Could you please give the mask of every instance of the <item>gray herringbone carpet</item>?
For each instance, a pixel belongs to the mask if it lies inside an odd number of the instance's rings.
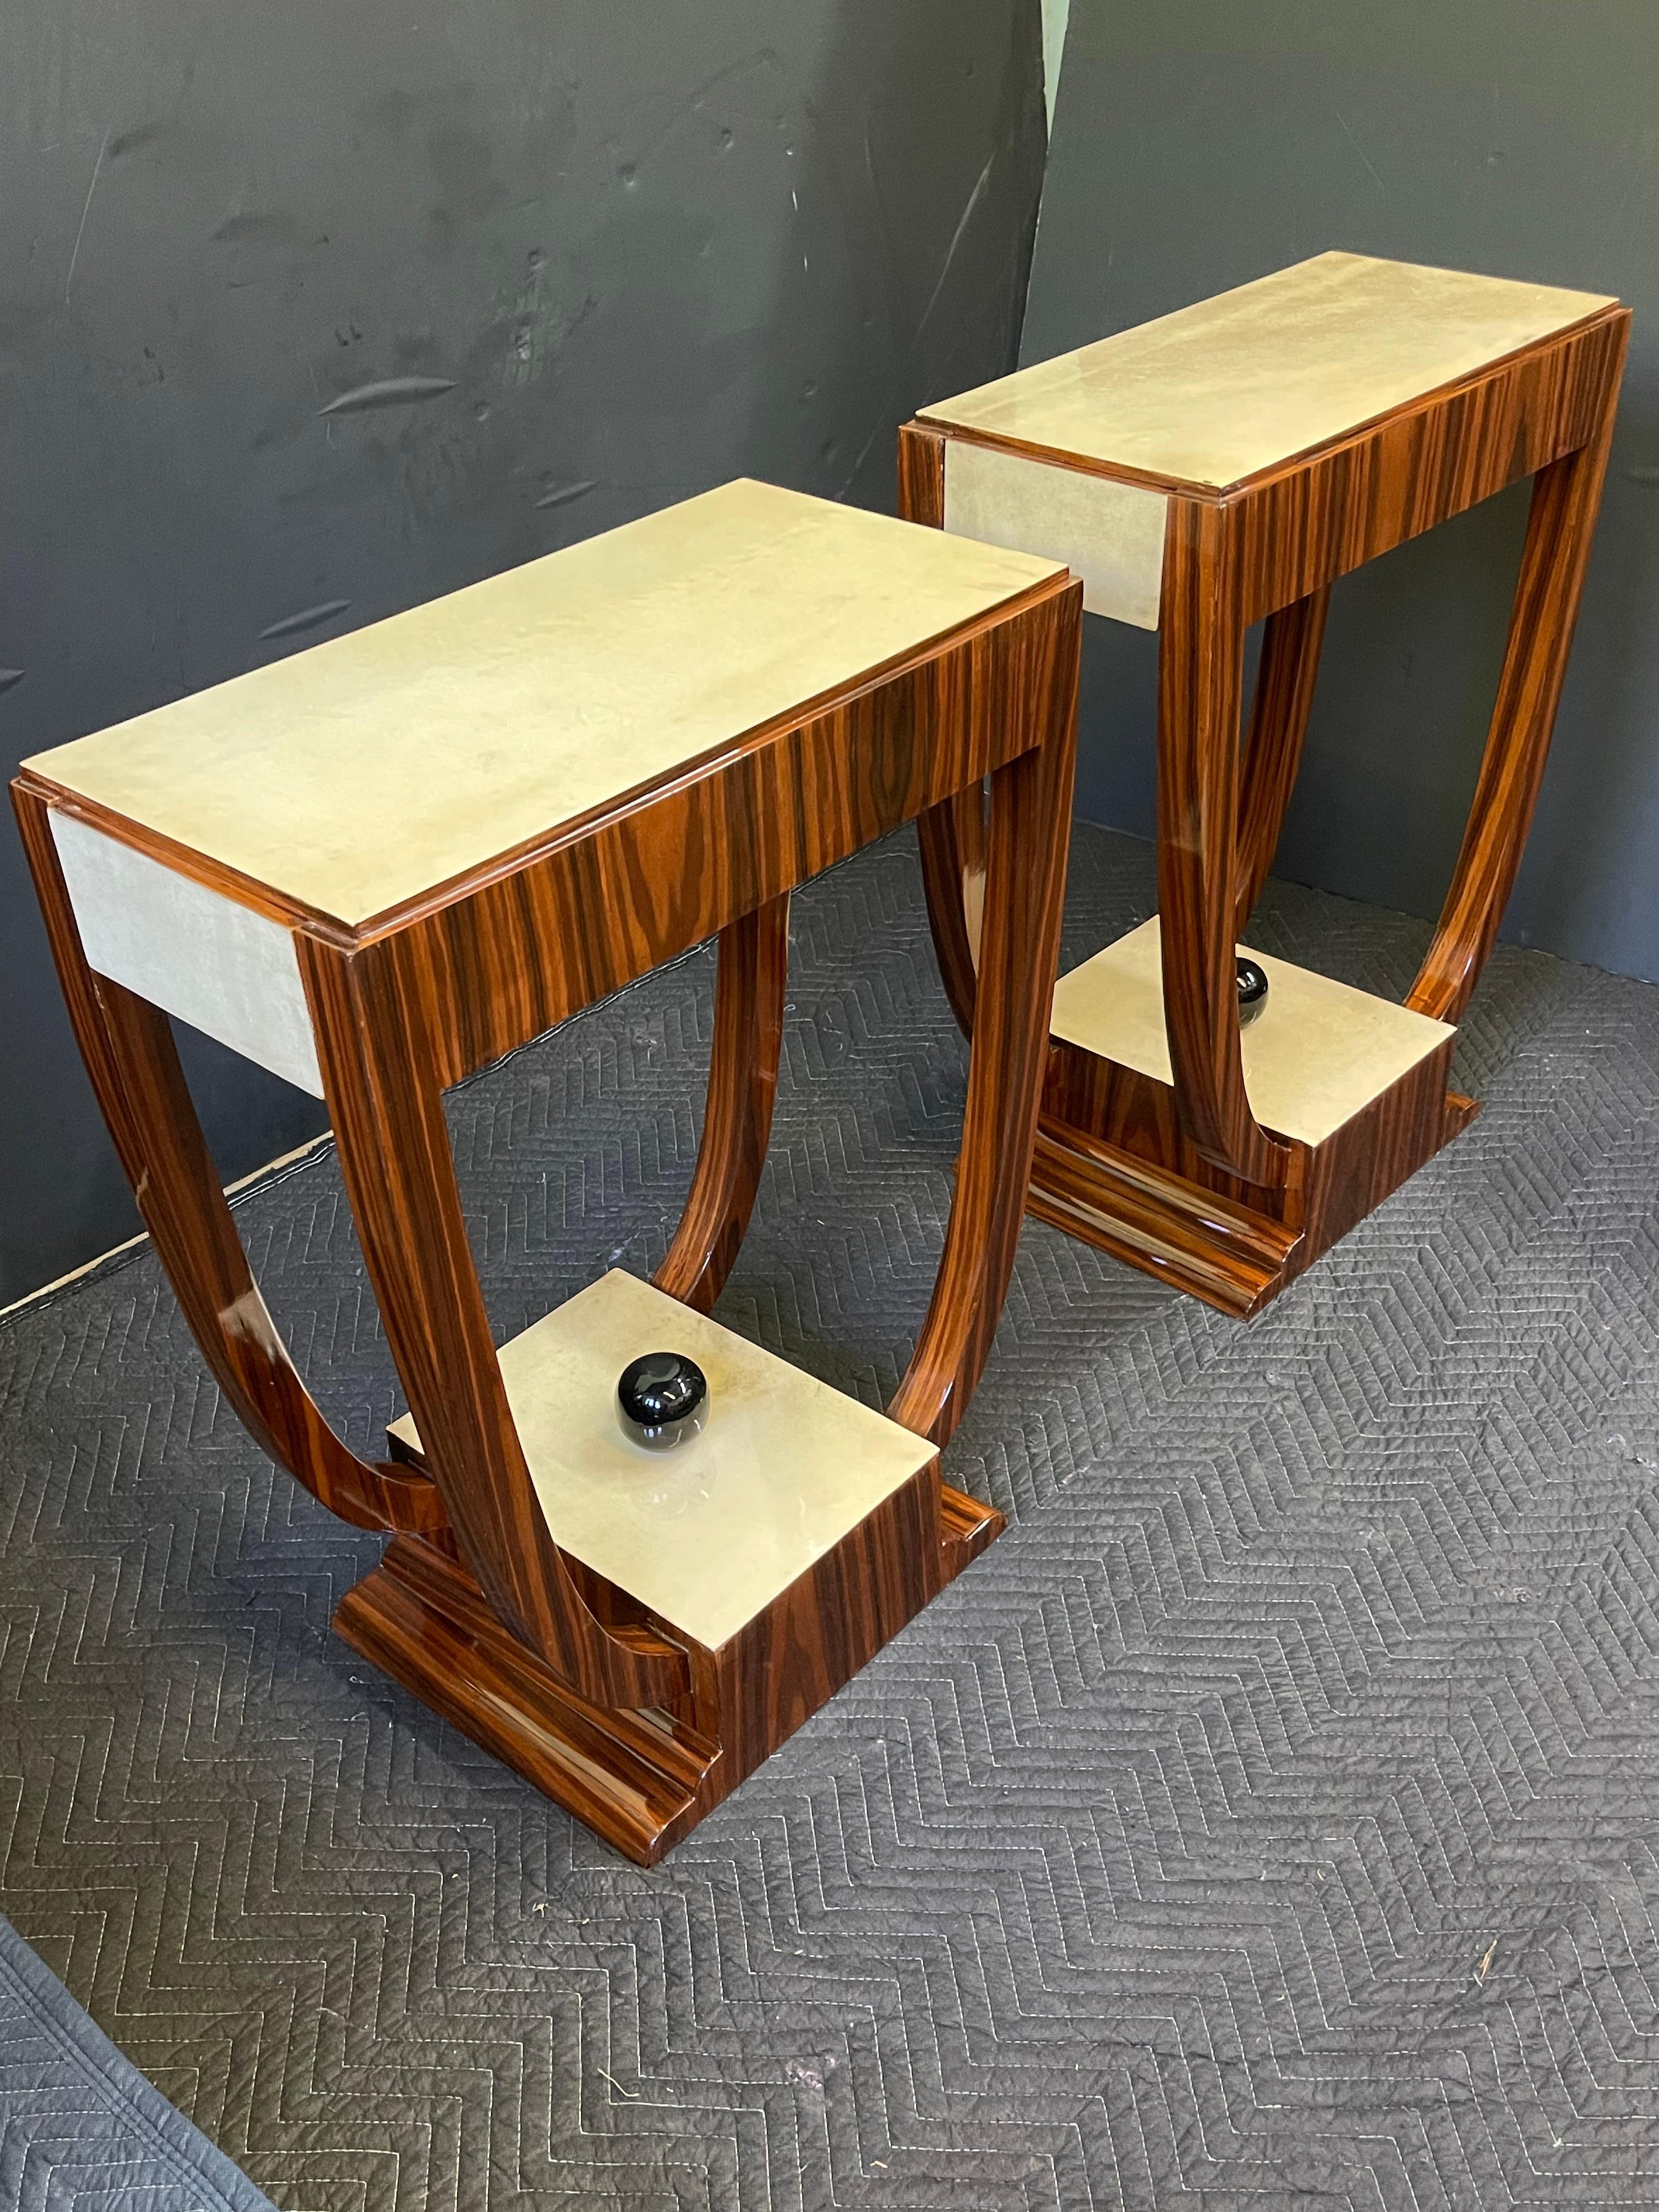
[[[653,1875],[636,1872],[330,1640],[329,1610],[375,1551],[271,1472],[220,1406],[147,1254],[0,1329],[5,1468],[0,1577],[0,1906],[131,2057],[284,2208],[864,2208],[1631,2205],[1659,2200],[1659,1278],[1656,1278],[1659,991],[1508,950],[1496,957],[1464,1036],[1462,1075],[1488,1103],[1476,1128],[1248,1329],[1030,1224],[996,1355],[948,1465],[1014,1517],[1008,1536]],[[928,951],[912,844],[896,839],[800,896],[784,1091],[760,1213],[721,1311],[729,1322],[873,1401],[893,1385],[923,1308],[939,1239],[964,1068]],[[708,1030],[710,963],[700,955],[496,1069],[454,1098],[454,1141],[495,1322],[514,1332],[608,1264],[653,1265],[689,1175]],[[301,1365],[357,1449],[370,1451],[398,1399],[327,1154],[245,1203],[242,1226]],[[1422,928],[1289,889],[1272,893],[1256,940],[1383,989],[1404,987]],[[1073,957],[1147,911],[1146,854],[1127,841],[1081,832],[1073,870]]]
[[[11,2212],[271,2212],[270,2203],[112,2045],[7,1923],[0,1920],[0,2202]]]

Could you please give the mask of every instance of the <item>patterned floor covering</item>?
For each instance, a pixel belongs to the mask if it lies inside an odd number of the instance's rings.
[[[8,1924],[0,1921],[0,2202],[15,2212],[272,2212],[269,2202],[121,2055]]]
[[[1659,2201],[1659,991],[1510,949],[1496,956],[1460,1044],[1462,1080],[1487,1102],[1476,1127],[1250,1327],[1237,1326],[1037,1224],[1028,1224],[995,1355],[946,1469],[1011,1514],[1008,1535],[653,1874],[635,1871],[330,1638],[330,1609],[376,1551],[270,1469],[219,1402],[147,1251],[0,1326],[0,1907],[137,2064],[289,2212],[811,2208],[1627,2206]],[[913,843],[897,837],[800,896],[779,1121],[757,1221],[720,1310],[728,1322],[875,1403],[893,1386],[923,1310],[939,1244],[965,1066],[929,952]],[[711,963],[700,954],[513,1058],[453,1097],[453,1139],[493,1322],[505,1336],[611,1264],[653,1265],[689,1178],[709,1035]],[[241,1225],[296,1358],[354,1446],[368,1452],[400,1401],[327,1152],[246,1200]],[[1384,991],[1408,982],[1424,927],[1296,889],[1272,890],[1255,941]],[[1128,840],[1079,831],[1067,933],[1074,958],[1150,911],[1147,854]]]

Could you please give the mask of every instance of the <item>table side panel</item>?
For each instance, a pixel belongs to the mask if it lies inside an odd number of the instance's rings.
[[[1374,428],[1322,456],[1242,491],[1227,501],[1243,532],[1243,623],[1253,623],[1468,508],[1587,442],[1595,428],[1609,378],[1616,375],[1630,312],[1619,309],[1555,344],[1535,350]]]
[[[1065,616],[1081,587],[1066,579],[1021,609],[821,716],[719,763],[564,844],[398,926],[401,953],[422,994],[446,1085],[561,1022],[1027,750],[1041,738],[1028,703],[1047,696],[1055,659],[1076,637]]]
[[[291,930],[69,812],[53,808],[50,825],[88,963],[96,971],[319,1099],[324,1090]]]
[[[1158,629],[1169,497],[1163,493],[963,438],[950,438],[944,452],[944,529],[951,533],[1065,562],[1084,581],[1084,610],[1139,628]]]

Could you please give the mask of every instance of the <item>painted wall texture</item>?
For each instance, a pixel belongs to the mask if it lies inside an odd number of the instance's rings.
[[[388,0],[6,0],[0,46],[0,763],[119,720],[744,472],[877,507],[890,504],[895,428],[924,400],[1012,367],[1044,155],[1042,21],[1035,0],[432,0],[416,12]],[[23,1293],[132,1233],[137,1219],[73,1049],[15,834],[0,832],[6,1079],[0,1091],[0,1302]],[[187,1060],[226,1176],[265,1161],[319,1126],[315,1105],[196,1038]]]
[[[1504,934],[1622,972],[1659,978],[1659,11],[1626,0],[1478,0],[1454,9],[1421,0],[1194,0],[1176,12],[1152,0],[1073,0],[1021,357],[1036,362],[1333,246],[1621,295],[1636,316],[1618,439],[1552,763]],[[1307,758],[1278,861],[1283,875],[1425,915],[1436,914],[1453,865],[1496,681],[1527,500],[1518,488],[1337,586]],[[1079,809],[1086,817],[1150,834],[1155,649],[1150,636],[1087,623]]]

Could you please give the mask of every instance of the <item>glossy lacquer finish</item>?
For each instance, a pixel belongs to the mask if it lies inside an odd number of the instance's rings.
[[[225,1395],[262,1448],[331,1510],[359,1527],[437,1534],[446,1526],[441,1497],[429,1480],[406,1468],[361,1462],[333,1433],[303,1387],[254,1282],[186,1085],[168,1022],[156,1008],[87,968],[64,884],[43,795],[20,779],[12,792],[56,963],[85,1064],[140,1209],[195,1337]]]
[[[1513,886],[1547,754],[1605,475],[1630,317],[1617,305],[1584,299],[1582,314],[1450,383],[1218,489],[1170,477],[1158,612],[1158,866],[1170,1081],[1158,1081],[1073,1040],[1051,1045],[1030,1206],[1040,1214],[1232,1313],[1255,1311],[1462,1128],[1476,1109],[1445,1088],[1450,1046],[1413,1068],[1318,1145],[1302,1144],[1257,1120],[1243,1079],[1236,969],[1238,944],[1270,866],[1303,750],[1333,580],[1530,473],[1534,493],[1499,691],[1462,848],[1438,927],[1407,1006],[1455,1025],[1479,977]],[[974,1027],[983,830],[975,793],[962,792],[927,813],[921,824],[924,873],[942,977],[963,1028]],[[907,425],[899,440],[900,511],[942,526],[946,447],[953,437],[1006,442],[1030,455],[1043,404],[1006,397],[1019,378]],[[1061,377],[1053,385],[1072,429],[1054,465],[1144,483],[1159,480],[1112,462],[1109,416],[1092,447],[1081,431],[1078,390]],[[1244,633],[1267,618],[1249,731],[1241,747]]]
[[[633,1856],[648,1863],[732,1788],[998,1532],[1000,1516],[941,1484],[936,1449],[955,1430],[987,1359],[1013,1261],[1043,1085],[1072,787],[1080,589],[1060,570],[1030,563],[997,593],[975,554],[968,584],[993,603],[638,787],[399,906],[350,924],[52,779],[50,757],[21,776],[13,792],[82,1051],[167,1271],[213,1370],[256,1437],[330,1508],[398,1539],[336,1616],[346,1639]],[[690,1310],[707,1314],[730,1271],[754,1204],[777,1084],[791,889],[813,873],[964,790],[987,797],[975,1037],[954,1201],[933,1299],[888,1418],[923,1441],[915,1471],[718,1644],[705,1644],[554,1540],[514,1422],[470,1251],[441,1104],[447,1085],[691,945],[715,936],[720,970],[704,1135],[689,1199],[656,1284]],[[410,1419],[392,1462],[361,1462],[329,1432],[277,1340],[241,1254],[159,1011],[88,969],[51,837],[51,811],[68,812],[291,929],[345,1185]],[[912,538],[890,521],[881,550],[902,566]]]

